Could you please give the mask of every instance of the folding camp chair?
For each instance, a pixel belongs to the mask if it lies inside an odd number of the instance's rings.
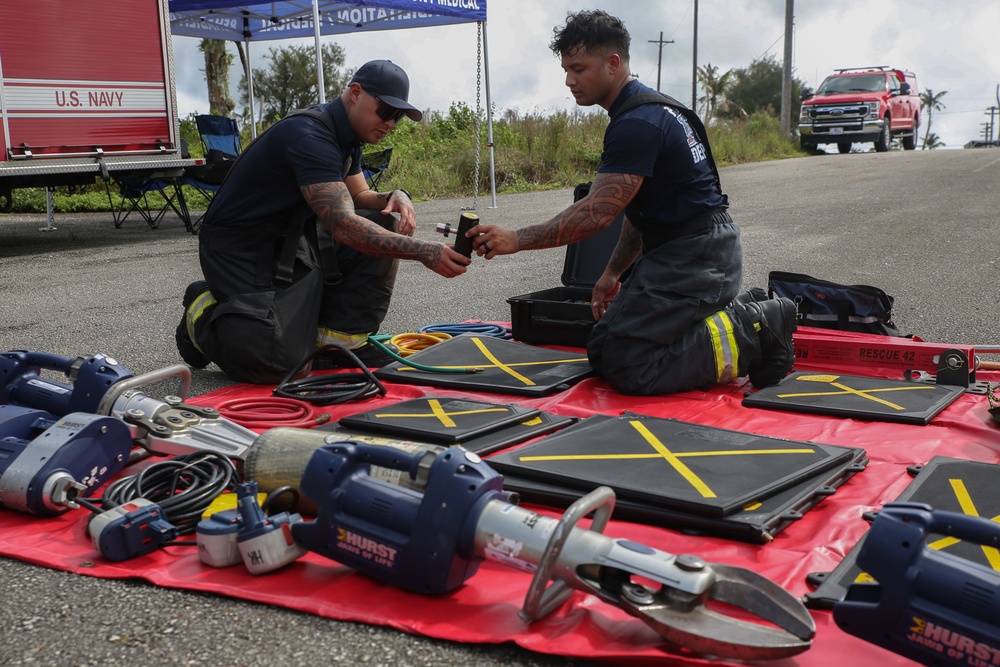
[[[362,155],[362,171],[369,185],[373,190],[377,189],[378,184],[385,170],[389,164],[392,152],[392,146],[381,151],[366,153]]]
[[[191,221],[181,187],[180,176],[170,176],[135,173],[113,175],[106,185],[106,189],[115,227],[120,229],[131,213],[137,213],[144,219],[151,229],[157,229],[168,210],[173,210],[184,223],[187,229],[191,231]],[[118,190],[117,197],[112,193],[111,182],[116,183]]]
[[[227,160],[233,160],[241,153],[241,141],[239,129],[235,119],[214,115],[199,115],[194,118],[199,132],[206,161],[210,163],[223,162]]]
[[[206,115],[199,115],[195,117],[205,157],[205,164],[192,166],[185,169],[181,182],[196,189],[209,203],[221,185],[232,165],[242,150],[239,128],[235,120],[224,116]],[[205,213],[203,211],[192,223],[190,229],[193,234],[197,232]]]

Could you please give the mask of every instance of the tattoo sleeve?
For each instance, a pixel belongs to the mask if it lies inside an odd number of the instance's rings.
[[[301,192],[321,223],[328,229],[335,240],[369,255],[401,258],[419,261],[430,268],[435,267],[441,260],[440,244],[419,240],[389,231],[369,220],[356,214],[354,202],[346,185],[341,182],[324,182],[300,187]]]
[[[608,262],[607,270],[620,277],[641,253],[641,237],[637,229],[632,223],[625,219],[623,223],[618,242]]]
[[[596,176],[588,195],[548,221],[517,230],[518,248],[524,250],[557,247],[582,240],[609,226],[635,195],[643,181],[643,177],[634,175],[601,173]]]

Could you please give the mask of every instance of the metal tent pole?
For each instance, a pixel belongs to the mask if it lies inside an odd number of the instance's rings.
[[[314,29],[315,54],[317,73],[318,99],[320,104],[326,103],[325,92],[325,85],[323,67],[323,59],[320,41],[320,16],[318,0],[312,0],[312,6]]]
[[[257,130],[254,107],[255,105],[255,100],[253,82],[253,75],[250,44],[251,33],[249,27],[249,15],[245,10],[243,13],[243,34],[246,58],[246,71],[247,87],[251,128],[251,139],[256,138],[257,134]]]
[[[486,26],[485,20],[482,24],[486,94],[488,129],[488,137],[487,141],[489,149],[491,194],[492,202],[491,208],[497,208],[495,173],[495,166],[491,93],[489,72],[488,45]]]

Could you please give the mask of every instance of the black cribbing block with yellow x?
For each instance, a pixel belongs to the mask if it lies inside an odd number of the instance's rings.
[[[471,374],[436,373],[412,368],[401,362],[394,362],[375,371],[376,377],[389,382],[462,389],[471,389],[503,394],[539,396],[561,391],[593,374],[586,354],[548,349],[493,337],[473,334],[463,334],[429,347],[406,358],[422,365],[449,368],[470,368],[479,371]]]
[[[636,499],[703,515],[726,516],[743,508],[751,501],[763,499],[795,484],[804,478],[852,459],[855,449],[775,438],[633,414],[626,414],[618,418],[589,421],[520,448],[495,455],[488,460],[501,473],[578,487],[604,485],[611,487],[620,497]]]
[[[455,398],[424,397],[400,402],[342,418],[339,422],[339,426],[395,435],[419,441],[449,444],[457,444],[496,430],[523,422],[539,414],[538,409],[509,404],[498,404],[475,400]]]
[[[744,406],[871,420],[924,425],[962,395],[964,388],[891,379],[800,371],[787,376],[777,385],[765,388],[746,396],[743,401]]]

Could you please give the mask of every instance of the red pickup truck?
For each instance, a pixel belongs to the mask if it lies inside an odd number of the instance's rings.
[[[873,142],[876,152],[887,152],[894,136],[899,138],[904,150],[916,149],[921,108],[915,73],[885,66],[870,67],[839,69],[825,79],[814,93],[809,89],[803,90],[799,125],[800,145],[803,150],[812,151],[822,144],[836,144],[840,153],[849,153],[853,143]]]

